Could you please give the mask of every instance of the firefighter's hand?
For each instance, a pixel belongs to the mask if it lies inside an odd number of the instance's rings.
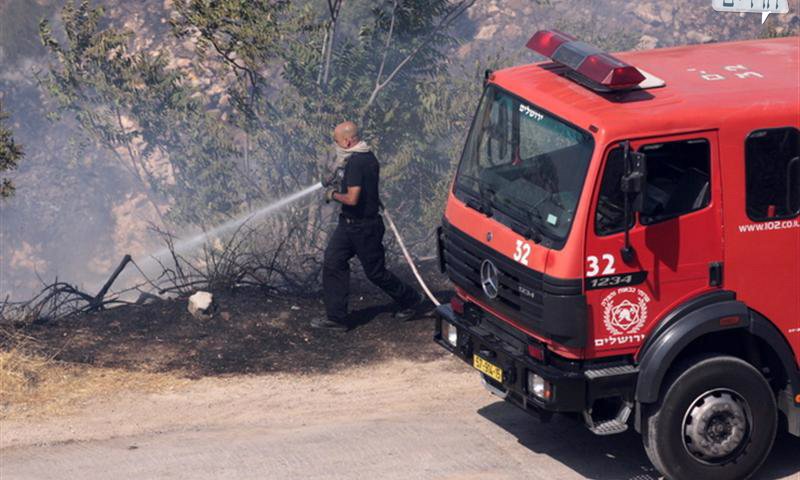
[[[340,178],[340,169],[336,169],[328,175],[324,176],[320,181],[324,188],[328,188],[333,187]]]
[[[324,195],[325,203],[329,203],[334,200],[333,196],[337,189],[333,188],[329,188],[325,191]]]

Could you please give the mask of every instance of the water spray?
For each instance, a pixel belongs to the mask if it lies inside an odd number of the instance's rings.
[[[205,243],[208,239],[234,230],[251,221],[255,221],[300,199],[315,192],[323,187],[321,181],[254,211],[228,221],[208,231],[200,233],[185,239],[180,239],[172,245],[172,250],[176,253],[185,253]],[[383,214],[402,251],[404,257],[421,288],[434,305],[439,307],[440,303],[432,293],[421,276],[389,212],[384,209]],[[150,255],[142,265],[144,270],[154,266],[159,259],[171,254],[170,248],[165,247]]]
[[[258,220],[273,212],[282,208],[322,188],[322,184],[318,182],[314,184],[263,207],[228,221],[210,230],[195,235],[186,239],[179,239],[172,245],[172,250],[177,253],[184,253],[193,249],[205,243],[209,238],[223,234],[237,229],[249,222]],[[164,247],[153,254],[148,256],[147,262],[148,266],[156,260],[171,254],[170,247]]]

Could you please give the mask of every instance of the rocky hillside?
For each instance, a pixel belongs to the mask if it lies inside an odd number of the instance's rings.
[[[521,51],[532,33],[541,28],[556,27],[584,38],[590,37],[613,44],[615,38],[635,38],[634,48],[647,49],[679,45],[756,38],[773,35],[794,34],[800,33],[800,1],[790,0],[790,13],[785,15],[771,15],[763,26],[759,14],[743,15],[717,12],[712,9],[710,0],[672,1],[646,1],[632,2],[624,0],[582,1],[569,1],[549,0],[540,5],[530,0],[490,0],[477,2],[468,15],[475,30],[473,40],[462,46],[462,54],[504,50],[511,53]]]

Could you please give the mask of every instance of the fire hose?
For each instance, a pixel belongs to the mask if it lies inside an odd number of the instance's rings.
[[[432,293],[422,278],[408,250],[405,245],[399,232],[388,211],[384,207],[383,215],[397,240],[404,257],[412,271],[418,283],[421,287],[426,295],[437,308],[441,304]]]

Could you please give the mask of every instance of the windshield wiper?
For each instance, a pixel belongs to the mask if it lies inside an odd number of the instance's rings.
[[[472,198],[468,198],[465,203],[467,207],[477,211],[482,214],[487,215],[485,216],[490,217],[493,215],[493,211],[485,206],[482,199],[478,200]]]
[[[478,196],[477,200],[473,198],[468,198],[466,202],[465,202],[467,206],[489,217],[493,216],[493,209],[494,207],[492,198],[493,194],[491,190],[486,188],[479,178],[466,174],[459,174],[459,178],[463,177],[476,183],[478,187]],[[476,193],[473,190],[472,193]],[[488,192],[491,195],[487,195]]]
[[[517,233],[537,244],[542,242],[543,234],[540,226],[544,224],[541,214],[535,207],[531,208],[511,198],[504,198],[500,200],[514,209],[524,214],[527,223],[522,222],[513,215],[509,215],[514,220],[510,228]]]

